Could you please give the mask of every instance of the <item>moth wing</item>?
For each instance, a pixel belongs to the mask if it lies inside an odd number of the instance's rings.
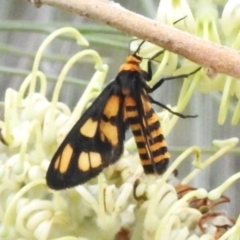
[[[127,109],[127,117],[135,139],[137,145],[138,151],[145,173],[151,173],[162,174],[166,169],[169,159],[169,155],[164,137],[160,123],[157,115],[153,109],[150,101],[149,101],[147,93],[144,91],[138,96],[133,96],[126,98],[127,102],[125,103],[130,106]]]
[[[104,168],[118,160],[123,150],[123,143],[125,135],[125,130],[123,104],[123,100],[114,82],[108,85],[100,95],[86,111],[70,131],[59,147],[52,159],[46,175],[47,185],[51,188],[58,190],[75,186],[81,184],[98,175]]]

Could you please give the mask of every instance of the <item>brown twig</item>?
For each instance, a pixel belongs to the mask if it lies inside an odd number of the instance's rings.
[[[224,73],[240,79],[240,57],[237,51],[202,39],[172,27],[157,22],[140,15],[127,10],[120,6],[120,5],[107,0],[30,0],[35,1],[38,5],[41,4],[57,7],[94,20],[111,26],[129,34],[135,36],[153,43],[182,56],[202,66],[208,67],[214,71]]]

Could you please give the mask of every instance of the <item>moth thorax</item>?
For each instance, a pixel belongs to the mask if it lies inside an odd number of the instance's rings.
[[[126,63],[129,63],[139,65],[141,62],[141,58],[137,56],[133,55],[129,55],[126,59]]]
[[[140,66],[139,65],[141,62],[141,58],[137,56],[131,55],[126,58],[126,62],[125,63],[121,65],[119,70],[120,72],[123,71],[138,71],[140,70]]]

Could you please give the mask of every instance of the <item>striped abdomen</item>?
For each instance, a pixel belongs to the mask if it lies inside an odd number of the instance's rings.
[[[139,113],[140,106],[137,106],[138,103],[132,98],[128,96],[125,101],[125,113],[133,133],[137,145],[138,151],[145,173],[151,173],[162,174],[166,169],[170,156],[167,149],[166,144],[158,118],[158,117],[152,108],[151,103],[142,96],[142,107],[144,114]]]

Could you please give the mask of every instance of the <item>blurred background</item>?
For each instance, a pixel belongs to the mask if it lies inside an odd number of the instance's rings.
[[[98,51],[105,63],[109,64],[109,73],[107,78],[109,82],[116,76],[119,67],[129,53],[129,42],[132,37],[121,32],[115,29],[80,17],[65,11],[51,7],[43,6],[39,9],[35,7],[27,1],[6,0],[2,0],[0,6],[0,96],[1,106],[0,111],[1,121],[3,118],[4,98],[6,88],[12,88],[18,90],[24,79],[30,72],[35,54],[43,40],[53,31],[61,27],[69,26],[77,28],[90,43],[90,48]],[[205,95],[196,91],[188,107],[184,112],[186,114],[198,115],[198,117],[193,119],[180,119],[167,138],[169,148],[173,160],[188,147],[195,145],[201,147],[204,154],[202,159],[205,159],[216,151],[211,144],[214,139],[225,139],[233,137],[239,137],[240,127],[231,125],[232,108],[229,106],[229,116],[223,125],[219,126],[217,120],[221,93],[215,92]],[[60,71],[70,56],[80,50],[73,39],[66,37],[62,37],[54,41],[44,54],[44,59],[41,63],[41,70],[47,75],[49,83],[48,88],[48,96],[50,97],[58,75]],[[208,189],[212,189],[216,187],[240,169],[240,163],[239,161],[240,151],[239,146],[223,157],[202,172],[191,184],[196,187],[204,187]],[[72,109],[78,100],[92,75],[94,66],[87,61],[82,62],[75,66],[68,75],[64,85],[64,93],[62,90],[61,101],[67,104]],[[159,4],[159,0],[137,1],[122,0],[118,2],[124,7],[130,10],[151,18],[155,18],[157,9]],[[179,93],[182,83],[176,80],[167,83],[159,89],[157,96],[159,101],[165,104],[176,105]],[[236,217],[239,213],[240,207],[239,198],[240,184],[238,183],[228,189],[225,194],[231,199],[231,204],[226,204],[226,208],[229,216]],[[191,163],[192,157],[188,161],[182,164],[178,170],[180,179],[188,173],[192,167]],[[232,98],[232,105],[236,105],[236,99]]]

